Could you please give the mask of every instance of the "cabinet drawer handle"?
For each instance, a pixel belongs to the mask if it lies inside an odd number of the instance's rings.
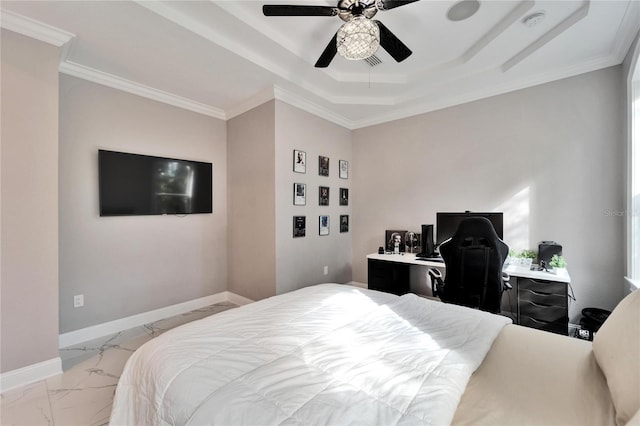
[[[559,306],[545,304],[541,304],[530,301],[526,302],[537,307],[546,308],[553,307],[557,307]]]
[[[553,293],[540,292],[529,289],[524,289],[524,291],[527,291],[534,294],[534,295],[543,296],[549,296],[555,294]]]
[[[544,324],[550,324],[550,322],[533,318],[532,317],[528,317],[529,320],[535,323]]]
[[[534,283],[547,285],[550,284],[554,284],[558,282],[547,280],[538,280],[530,278],[529,281],[533,282]]]

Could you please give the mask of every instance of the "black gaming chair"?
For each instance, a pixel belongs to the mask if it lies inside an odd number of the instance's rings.
[[[466,306],[494,313],[500,313],[501,300],[503,291],[512,287],[508,283],[508,275],[501,272],[509,249],[507,245],[498,237],[493,226],[489,220],[483,217],[469,217],[461,222],[456,232],[451,238],[440,245],[440,253],[445,263],[446,269],[446,275],[443,283],[438,270],[429,270],[435,297],[439,296],[443,302]]]

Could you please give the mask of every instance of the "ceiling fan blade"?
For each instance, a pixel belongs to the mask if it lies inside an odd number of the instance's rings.
[[[378,26],[380,30],[380,44],[397,62],[401,62],[411,55],[412,51],[403,43],[385,26],[381,22],[376,20],[375,22]]]
[[[419,0],[378,0],[377,3],[379,9],[382,10],[387,10],[402,6],[418,1]]]
[[[296,5],[263,5],[263,14],[266,16],[334,16],[338,14],[338,8],[329,6],[318,6]]]
[[[336,33],[328,44],[316,63],[314,67],[321,68],[327,68],[337,53],[337,31]]]

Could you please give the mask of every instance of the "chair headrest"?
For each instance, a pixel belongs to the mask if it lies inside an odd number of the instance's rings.
[[[488,241],[493,241],[500,240],[491,222],[487,218],[478,216],[471,216],[471,217],[464,219],[460,224],[457,230],[452,237],[452,240],[457,240],[464,239],[468,237],[473,237],[479,239],[485,239]]]

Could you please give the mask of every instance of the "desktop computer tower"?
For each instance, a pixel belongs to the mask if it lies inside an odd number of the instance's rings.
[[[422,238],[421,243],[421,252],[417,257],[432,257],[435,255],[435,251],[433,235],[434,234],[433,230],[434,226],[431,224],[426,225],[424,223],[421,227]]]

